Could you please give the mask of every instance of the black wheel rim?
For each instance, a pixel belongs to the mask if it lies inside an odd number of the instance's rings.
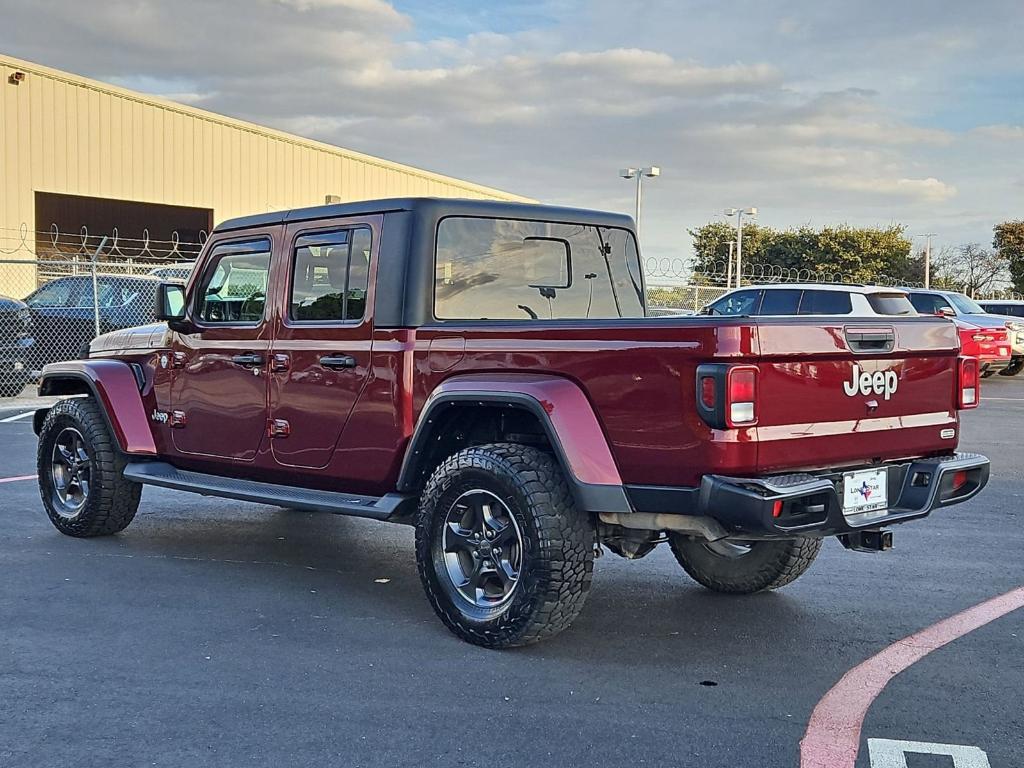
[[[445,574],[457,593],[476,608],[494,608],[503,605],[510,600],[519,582],[523,548],[522,534],[507,505],[492,493],[480,489],[464,492],[454,501],[446,514],[440,542]]]
[[[51,457],[51,481],[53,490],[54,506],[58,514],[67,519],[77,517],[87,503],[91,485],[91,462],[86,446],[86,441],[77,429],[69,427],[60,432],[54,442]]]

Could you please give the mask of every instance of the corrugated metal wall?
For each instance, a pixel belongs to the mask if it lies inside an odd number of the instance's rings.
[[[521,200],[525,198],[323,144],[128,91],[5,56],[0,56],[0,230],[34,225],[34,192],[39,191],[211,208],[216,221],[250,213],[324,203],[325,194],[339,194],[343,200],[412,195],[475,197]],[[15,71],[26,74],[18,85],[8,81]]]

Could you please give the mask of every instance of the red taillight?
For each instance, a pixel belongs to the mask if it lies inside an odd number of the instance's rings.
[[[980,398],[978,359],[974,357],[961,357],[959,364],[959,385],[958,408],[963,409],[976,408]]]
[[[728,369],[726,384],[726,422],[729,427],[749,426],[757,423],[756,408],[756,395],[758,370],[756,366],[734,366]]]
[[[716,383],[714,378],[710,376],[705,376],[701,378],[701,386],[700,395],[702,404],[707,408],[714,410],[716,403]]]

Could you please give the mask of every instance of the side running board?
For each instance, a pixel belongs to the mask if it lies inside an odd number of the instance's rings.
[[[123,473],[125,478],[139,483],[212,496],[312,511],[317,511],[382,520],[401,517],[411,513],[415,507],[415,497],[392,492],[382,497],[364,496],[223,477],[178,469],[165,462],[129,462]]]

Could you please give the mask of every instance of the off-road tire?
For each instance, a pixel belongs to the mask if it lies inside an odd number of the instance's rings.
[[[670,546],[678,562],[695,581],[714,591],[732,594],[750,594],[782,587],[792,582],[804,573],[814,561],[822,545],[822,539],[804,537],[795,539],[749,542],[749,552],[735,557],[726,556],[713,551],[705,542],[679,534],[669,534]]]
[[[577,508],[571,491],[559,466],[549,455],[533,447],[501,443],[467,448],[448,458],[433,472],[422,494],[416,518],[416,552],[418,571],[428,599],[442,622],[460,639],[486,648],[504,648],[527,645],[565,630],[581,612],[591,584],[596,535],[589,516]],[[516,523],[522,543],[518,580],[503,606],[483,609],[469,602],[458,591],[444,564],[441,542],[448,515],[459,498],[478,489],[498,497]]]
[[[134,519],[141,497],[142,485],[125,479],[123,473],[126,461],[119,451],[98,404],[90,397],[62,400],[50,409],[40,430],[37,455],[37,471],[41,498],[49,519],[60,532],[73,537],[93,537],[113,534],[124,530]],[[54,444],[62,432],[69,428],[76,430],[82,436],[89,463],[90,480],[88,493],[80,511],[70,516],[61,509],[52,474]]]
[[[1021,372],[1024,367],[1024,358],[1021,358],[1014,361],[1008,366],[999,372],[1000,375],[1005,376],[1014,376]]]

